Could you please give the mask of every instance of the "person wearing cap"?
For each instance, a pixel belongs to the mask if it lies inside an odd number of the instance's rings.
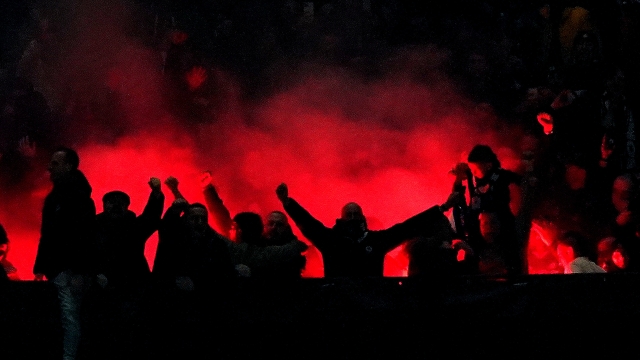
[[[144,252],[146,242],[159,227],[164,206],[165,197],[161,189],[161,182],[159,178],[150,178],[149,184],[151,191],[143,212],[138,217],[133,211],[129,210],[130,198],[126,193],[118,190],[108,192],[102,197],[103,207],[103,212],[97,215],[97,237],[100,250],[102,272],[113,286],[135,286],[147,280],[150,274],[150,270]]]

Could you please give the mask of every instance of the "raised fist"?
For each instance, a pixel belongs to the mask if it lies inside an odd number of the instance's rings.
[[[285,183],[281,183],[276,189],[276,194],[278,198],[281,202],[285,202],[289,197],[288,192],[288,188],[286,184]]]
[[[178,187],[179,182],[178,182],[177,178],[173,177],[174,176],[170,176],[165,180],[164,184],[172,190],[176,190]]]

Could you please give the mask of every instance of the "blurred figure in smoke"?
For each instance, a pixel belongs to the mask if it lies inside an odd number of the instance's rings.
[[[565,274],[586,273],[605,273],[605,270],[599,266],[589,258],[589,254],[593,252],[588,247],[590,241],[578,232],[566,232],[557,239],[557,250],[558,258],[563,266]]]
[[[612,236],[615,240],[613,248],[619,250],[619,254],[625,256],[618,256],[620,260],[624,259],[624,271],[631,272],[640,270],[640,226],[640,191],[638,179],[634,174],[626,173],[619,176],[614,180],[610,197],[612,206],[615,211],[610,215],[610,226],[608,236]]]
[[[411,218],[384,230],[374,231],[369,230],[361,207],[356,203],[352,202],[348,203],[342,208],[340,217],[332,228],[326,227],[293,199],[289,197],[288,186],[283,183],[277,187],[276,194],[286,212],[290,216],[306,238],[310,241],[321,251],[324,263],[325,277],[383,277],[384,258],[387,253],[401,244],[406,240],[420,236],[429,237],[441,231],[442,227],[450,227],[450,223],[442,212],[451,208],[459,199],[459,194],[452,194],[443,206],[434,206]]]
[[[640,185],[638,180],[634,174],[625,173],[619,176],[614,180],[611,193],[611,202],[615,211],[613,225],[613,234],[618,238],[630,238],[635,237],[636,229],[640,215]]]
[[[3,226],[0,223],[0,266],[4,271],[10,280],[20,280],[20,279],[17,273],[17,269],[8,261],[7,257],[9,250],[9,240],[6,232]]]
[[[621,270],[615,263],[613,260],[613,254],[616,249],[616,239],[613,237],[608,237],[599,241],[597,247],[597,265],[603,268],[607,272],[617,272]]]
[[[508,274],[515,275],[524,273],[524,245],[516,230],[516,216],[520,211],[521,191],[520,184],[521,178],[518,174],[502,168],[497,156],[488,145],[475,145],[468,156],[468,163],[459,163],[454,170],[456,177],[455,181],[460,187],[465,179],[470,192],[470,203],[465,217],[466,221],[465,225],[471,247],[479,254],[485,249],[491,248],[500,253],[498,257],[503,260]],[[483,237],[481,224],[484,224],[486,232]],[[499,231],[499,236],[494,236],[496,231]]]
[[[97,257],[95,243],[95,230],[96,208],[91,196],[92,188],[84,175],[78,168],[80,159],[74,150],[62,147],[53,153],[48,169],[54,187],[45,199],[42,214],[41,235],[33,271],[37,280],[49,279],[57,288],[60,301],[62,319],[64,360],[75,359],[80,339],[80,308],[90,281],[90,275],[96,275]]]
[[[48,144],[54,134],[49,127],[49,109],[46,100],[42,94],[34,90],[33,85],[23,78],[15,78],[10,84],[9,88],[0,106],[0,186],[5,188],[23,185],[32,166],[39,154],[36,150],[40,148],[48,149]],[[42,158],[43,163],[47,160]]]

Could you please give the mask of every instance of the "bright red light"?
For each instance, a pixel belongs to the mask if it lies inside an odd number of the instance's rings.
[[[563,268],[559,262],[554,244],[557,230],[550,224],[539,221],[534,221],[531,227],[527,251],[528,274],[556,274],[563,273]]]

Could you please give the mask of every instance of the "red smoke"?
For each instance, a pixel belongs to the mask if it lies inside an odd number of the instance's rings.
[[[116,188],[131,195],[131,210],[141,213],[149,192],[147,181],[153,176],[163,179],[170,175],[178,178],[182,192],[188,200],[203,202],[199,181],[202,170],[210,170],[219,193],[232,215],[241,211],[253,211],[263,215],[281,207],[275,195],[275,187],[282,182],[289,184],[290,194],[327,226],[332,226],[344,204],[353,200],[361,205],[372,229],[386,228],[445,200],[452,187],[448,172],[475,144],[484,143],[494,148],[505,168],[516,169],[519,165],[519,130],[509,126],[495,116],[490,107],[471,103],[448,80],[440,69],[448,54],[433,48],[407,50],[387,62],[387,74],[375,80],[365,79],[344,69],[307,65],[275,75],[284,88],[258,102],[244,100],[239,85],[231,75],[221,70],[210,72],[207,78],[219,91],[207,121],[196,123],[172,116],[163,104],[160,88],[161,57],[125,35],[119,27],[122,21],[110,8],[101,13],[85,8],[87,14],[102,14],[97,24],[82,16],[78,21],[86,31],[59,40],[75,57],[51,64],[60,73],[65,69],[63,86],[55,89],[51,98],[57,100],[65,97],[67,89],[87,90],[93,102],[106,92],[118,98],[117,116],[106,119],[100,116],[76,123],[68,134],[69,146],[76,147],[81,158],[80,168],[93,186],[93,197],[100,212],[103,194]],[[18,268],[21,278],[30,279],[35,257],[42,200],[49,186],[45,177],[40,176],[31,200],[22,204],[19,219],[11,209],[3,211],[0,220],[7,228],[12,244],[9,258]],[[407,258],[397,248],[386,257],[385,276],[406,276]],[[319,253],[311,248],[305,276],[322,276],[322,264]],[[147,243],[146,256],[152,266],[157,240],[156,235]],[[109,48],[92,54],[99,42]],[[166,188],[167,207],[173,198]],[[78,95],[77,101],[88,98]]]

